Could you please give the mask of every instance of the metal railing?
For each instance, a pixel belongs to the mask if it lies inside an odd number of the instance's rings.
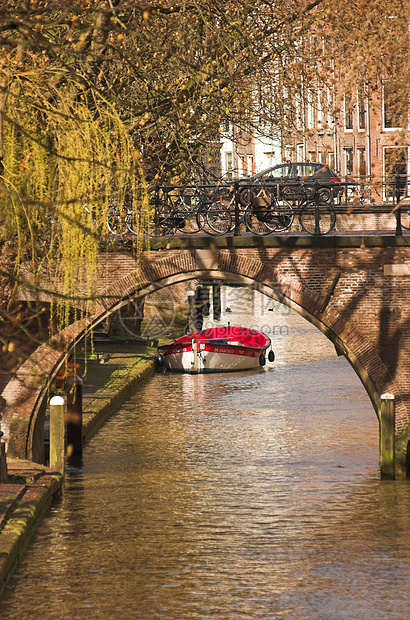
[[[286,203],[287,214],[291,207],[292,221],[297,217],[303,231],[316,235],[327,234],[333,230],[337,219],[339,232],[343,231],[343,216],[363,216],[378,218],[385,216],[386,221],[393,217],[394,232],[398,236],[410,228],[410,190],[408,177],[396,177],[386,182],[376,182],[372,179],[362,177],[331,184],[323,180],[288,180],[280,182],[265,182],[251,183],[238,180],[232,183],[221,183],[213,185],[157,185],[151,194],[150,203],[152,211],[148,229],[142,233],[157,236],[206,234],[213,235],[230,235],[253,234],[252,216],[259,221],[259,234],[291,233],[291,226],[276,225]],[[333,225],[324,231],[319,224],[325,215]],[[263,215],[261,207],[256,205],[255,198],[261,196],[265,199]],[[302,224],[308,213],[315,225],[306,227]]]

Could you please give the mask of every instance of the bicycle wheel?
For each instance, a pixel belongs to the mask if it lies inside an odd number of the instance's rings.
[[[323,188],[318,189],[317,194],[319,198],[320,202],[327,203],[331,203],[332,201],[332,194],[330,188],[325,187],[321,187]]]
[[[326,203],[322,203],[318,205],[313,202],[308,202],[302,206],[299,216],[299,222],[303,230],[309,234],[318,236],[328,234],[334,228],[336,221],[336,214],[332,206]]]
[[[284,184],[280,189],[280,197],[283,197],[288,204],[291,203],[296,203],[300,198],[300,187],[298,192],[298,188],[293,185],[288,185]]]
[[[399,203],[401,218],[401,227],[407,230],[410,230],[410,196],[405,196],[407,197],[402,198]]]
[[[274,204],[274,208],[268,212],[264,220],[265,225],[269,228],[271,232],[282,232],[290,228],[294,219],[294,212],[292,206],[285,200],[279,200]]]
[[[212,235],[222,235],[226,234],[230,231],[232,224],[232,217],[230,211],[226,208],[224,204],[218,203],[213,203],[208,207],[206,209],[205,214],[206,222],[210,229],[204,228],[205,232]]]
[[[244,207],[245,207],[250,204],[252,200],[256,195],[257,191],[254,189],[249,187],[245,187],[239,191],[239,203]]]
[[[256,235],[260,236],[264,236],[272,233],[272,229],[267,226],[264,220],[264,216],[261,216],[261,211],[250,204],[245,210],[244,217],[245,225],[248,231]]]
[[[187,197],[183,196],[177,203],[177,216],[182,218],[184,222],[184,226],[178,226],[179,230],[187,234],[194,234],[200,231],[200,226],[198,222],[197,214],[199,207],[199,203],[196,203],[195,199],[188,196]]]
[[[120,234],[124,234],[127,230],[126,222],[122,215],[121,211],[117,206],[111,205],[108,210],[106,220],[108,231],[112,234],[116,235]]]
[[[153,214],[143,218],[142,217],[140,212],[136,213],[129,209],[125,218],[125,223],[129,232],[136,236],[144,235],[142,236],[153,236],[154,225]]]

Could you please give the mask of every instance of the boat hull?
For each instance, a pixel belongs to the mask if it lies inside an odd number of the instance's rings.
[[[259,360],[260,355],[259,351],[253,352],[252,355],[239,355],[235,352],[204,351],[195,352],[191,350],[190,351],[176,352],[168,354],[164,356],[164,367],[169,370],[189,373],[193,374],[200,373],[247,370],[261,368]]]
[[[224,338],[215,339],[215,333],[213,329],[203,333],[197,333],[180,338],[162,348],[162,358],[164,366],[168,370],[193,374],[202,373],[236,371],[256,369],[261,367],[264,363],[266,350],[270,344],[270,339],[264,335],[250,330],[235,328],[228,328],[229,332],[223,332]],[[248,342],[254,346],[246,346]]]

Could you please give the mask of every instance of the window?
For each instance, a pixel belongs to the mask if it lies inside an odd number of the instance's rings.
[[[316,166],[310,166],[309,164],[306,164],[302,165],[296,166],[296,176],[297,176],[303,179],[313,175],[319,170]]]
[[[364,93],[362,89],[359,89],[357,93],[358,103],[357,114],[358,130],[364,130],[366,126],[366,101]]]
[[[227,135],[231,135],[233,131],[232,125],[231,124],[229,120],[224,120],[222,124],[222,128],[223,132]]]
[[[335,166],[335,157],[334,152],[329,152],[328,155],[328,161],[329,167],[333,170]]]
[[[309,151],[308,156],[308,161],[313,162],[317,161],[316,160],[316,151]]]
[[[287,161],[291,161],[294,159],[293,152],[294,154],[294,149],[292,145],[285,145],[284,148],[284,160]]]
[[[352,175],[353,173],[353,149],[351,148],[345,148],[344,150],[345,164],[345,174],[348,175]]]
[[[247,161],[245,156],[243,155],[238,155],[238,166],[241,176],[246,176],[246,165]]]
[[[269,166],[272,166],[275,160],[275,151],[268,151],[270,152],[265,152],[263,153],[264,157],[268,160],[269,164]],[[266,167],[268,167],[267,165]]]
[[[303,128],[303,111],[300,94],[296,94],[295,101],[296,126],[296,129],[300,129],[299,130]]]
[[[291,176],[292,176],[292,166],[289,164],[284,164],[280,166],[279,166],[271,173],[274,177],[283,178],[287,178]]]
[[[297,157],[298,161],[303,161],[304,159],[304,145],[302,144],[298,144],[297,147]]]
[[[383,111],[384,129],[397,129],[401,127],[403,123],[403,113],[402,102],[398,95],[400,91],[397,85],[393,82],[386,82],[383,87]]]
[[[307,127],[311,130],[314,126],[314,112],[313,95],[313,91],[309,88],[307,95]]]
[[[365,148],[358,148],[357,150],[358,162],[358,172],[359,176],[364,177],[366,174],[366,152]]]
[[[344,102],[344,110],[345,130],[349,131],[354,129],[353,128],[353,108],[351,95],[349,94],[350,95],[345,95]]]
[[[384,150],[384,162],[385,198],[400,197],[404,196],[408,190],[408,149],[405,147],[386,147]]]
[[[254,160],[253,155],[247,155],[247,173],[248,175],[252,175],[255,173],[254,166]]]
[[[233,161],[233,153],[231,152],[226,152],[225,157],[226,177],[229,181],[230,180],[232,179]]]
[[[323,124],[323,109],[322,90],[318,88],[317,95],[317,124],[319,128],[321,128]]]
[[[326,110],[327,114],[327,123],[328,127],[332,127],[334,123],[333,110],[333,97],[332,92],[328,88],[326,93],[327,97],[327,106]]]
[[[292,167],[290,163],[286,163],[281,165],[276,166],[271,170],[268,171],[264,174],[259,177],[261,179],[267,179],[265,180],[274,179],[279,179],[288,178],[292,176]]]

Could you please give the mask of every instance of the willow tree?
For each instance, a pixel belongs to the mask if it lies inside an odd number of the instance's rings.
[[[264,3],[207,0],[153,5],[125,0],[102,0],[98,2],[31,0],[19,3],[3,2],[0,7],[0,154],[2,169],[0,216],[2,221],[2,353],[10,353],[30,332],[37,343],[48,336],[49,324],[43,329],[41,291],[47,278],[56,304],[56,325],[51,329],[59,329],[81,311],[87,312],[95,294],[95,276],[99,242],[104,236],[107,211],[112,201],[121,205],[130,189],[142,215],[147,211],[147,182],[165,178],[176,180],[187,178],[209,154],[209,145],[218,141],[221,124],[226,119],[238,121],[249,103],[253,67],[258,58],[255,24],[258,5],[266,9]],[[22,287],[31,287],[30,304],[23,306],[19,297]],[[276,20],[276,8],[270,18]]]
[[[13,371],[33,348],[70,322],[91,311],[96,295],[96,267],[102,239],[107,231],[107,214],[112,205],[123,205],[126,191],[138,199],[141,221],[148,209],[148,194],[139,154],[135,149],[127,123],[117,109],[114,99],[98,86],[102,63],[111,35],[112,2],[95,7],[90,3],[29,2],[16,8],[15,3],[3,4],[1,9],[0,152],[1,159],[0,214],[2,229],[0,234],[2,294],[0,316],[3,371]],[[51,305],[44,304],[44,297],[51,299]],[[136,253],[140,252],[142,245],[137,242]]]
[[[142,216],[147,212],[149,185],[161,180],[184,182],[199,174],[214,150],[218,151],[221,128],[228,123],[270,135],[288,130],[297,113],[295,96],[305,85],[321,80],[332,89],[336,75],[353,76],[353,72],[335,73],[338,63],[355,58],[361,72],[367,64],[367,82],[379,71],[402,72],[409,52],[386,53],[386,42],[393,45],[395,26],[404,46],[407,31],[402,27],[407,13],[401,0],[363,2],[358,0],[345,6],[334,0],[176,0],[163,0],[150,4],[137,0],[25,0],[0,3],[0,159],[2,163],[0,192],[1,246],[1,333],[3,352],[7,353],[29,334],[39,341],[48,336],[49,326],[41,330],[43,306],[38,292],[46,274],[59,295],[56,330],[79,313],[71,309],[82,307],[87,312],[95,294],[95,270],[100,241],[104,238],[107,211],[111,202],[121,205],[130,189]],[[17,292],[30,264],[33,303],[30,308],[20,306]],[[313,44],[316,39],[326,39],[326,46]]]

